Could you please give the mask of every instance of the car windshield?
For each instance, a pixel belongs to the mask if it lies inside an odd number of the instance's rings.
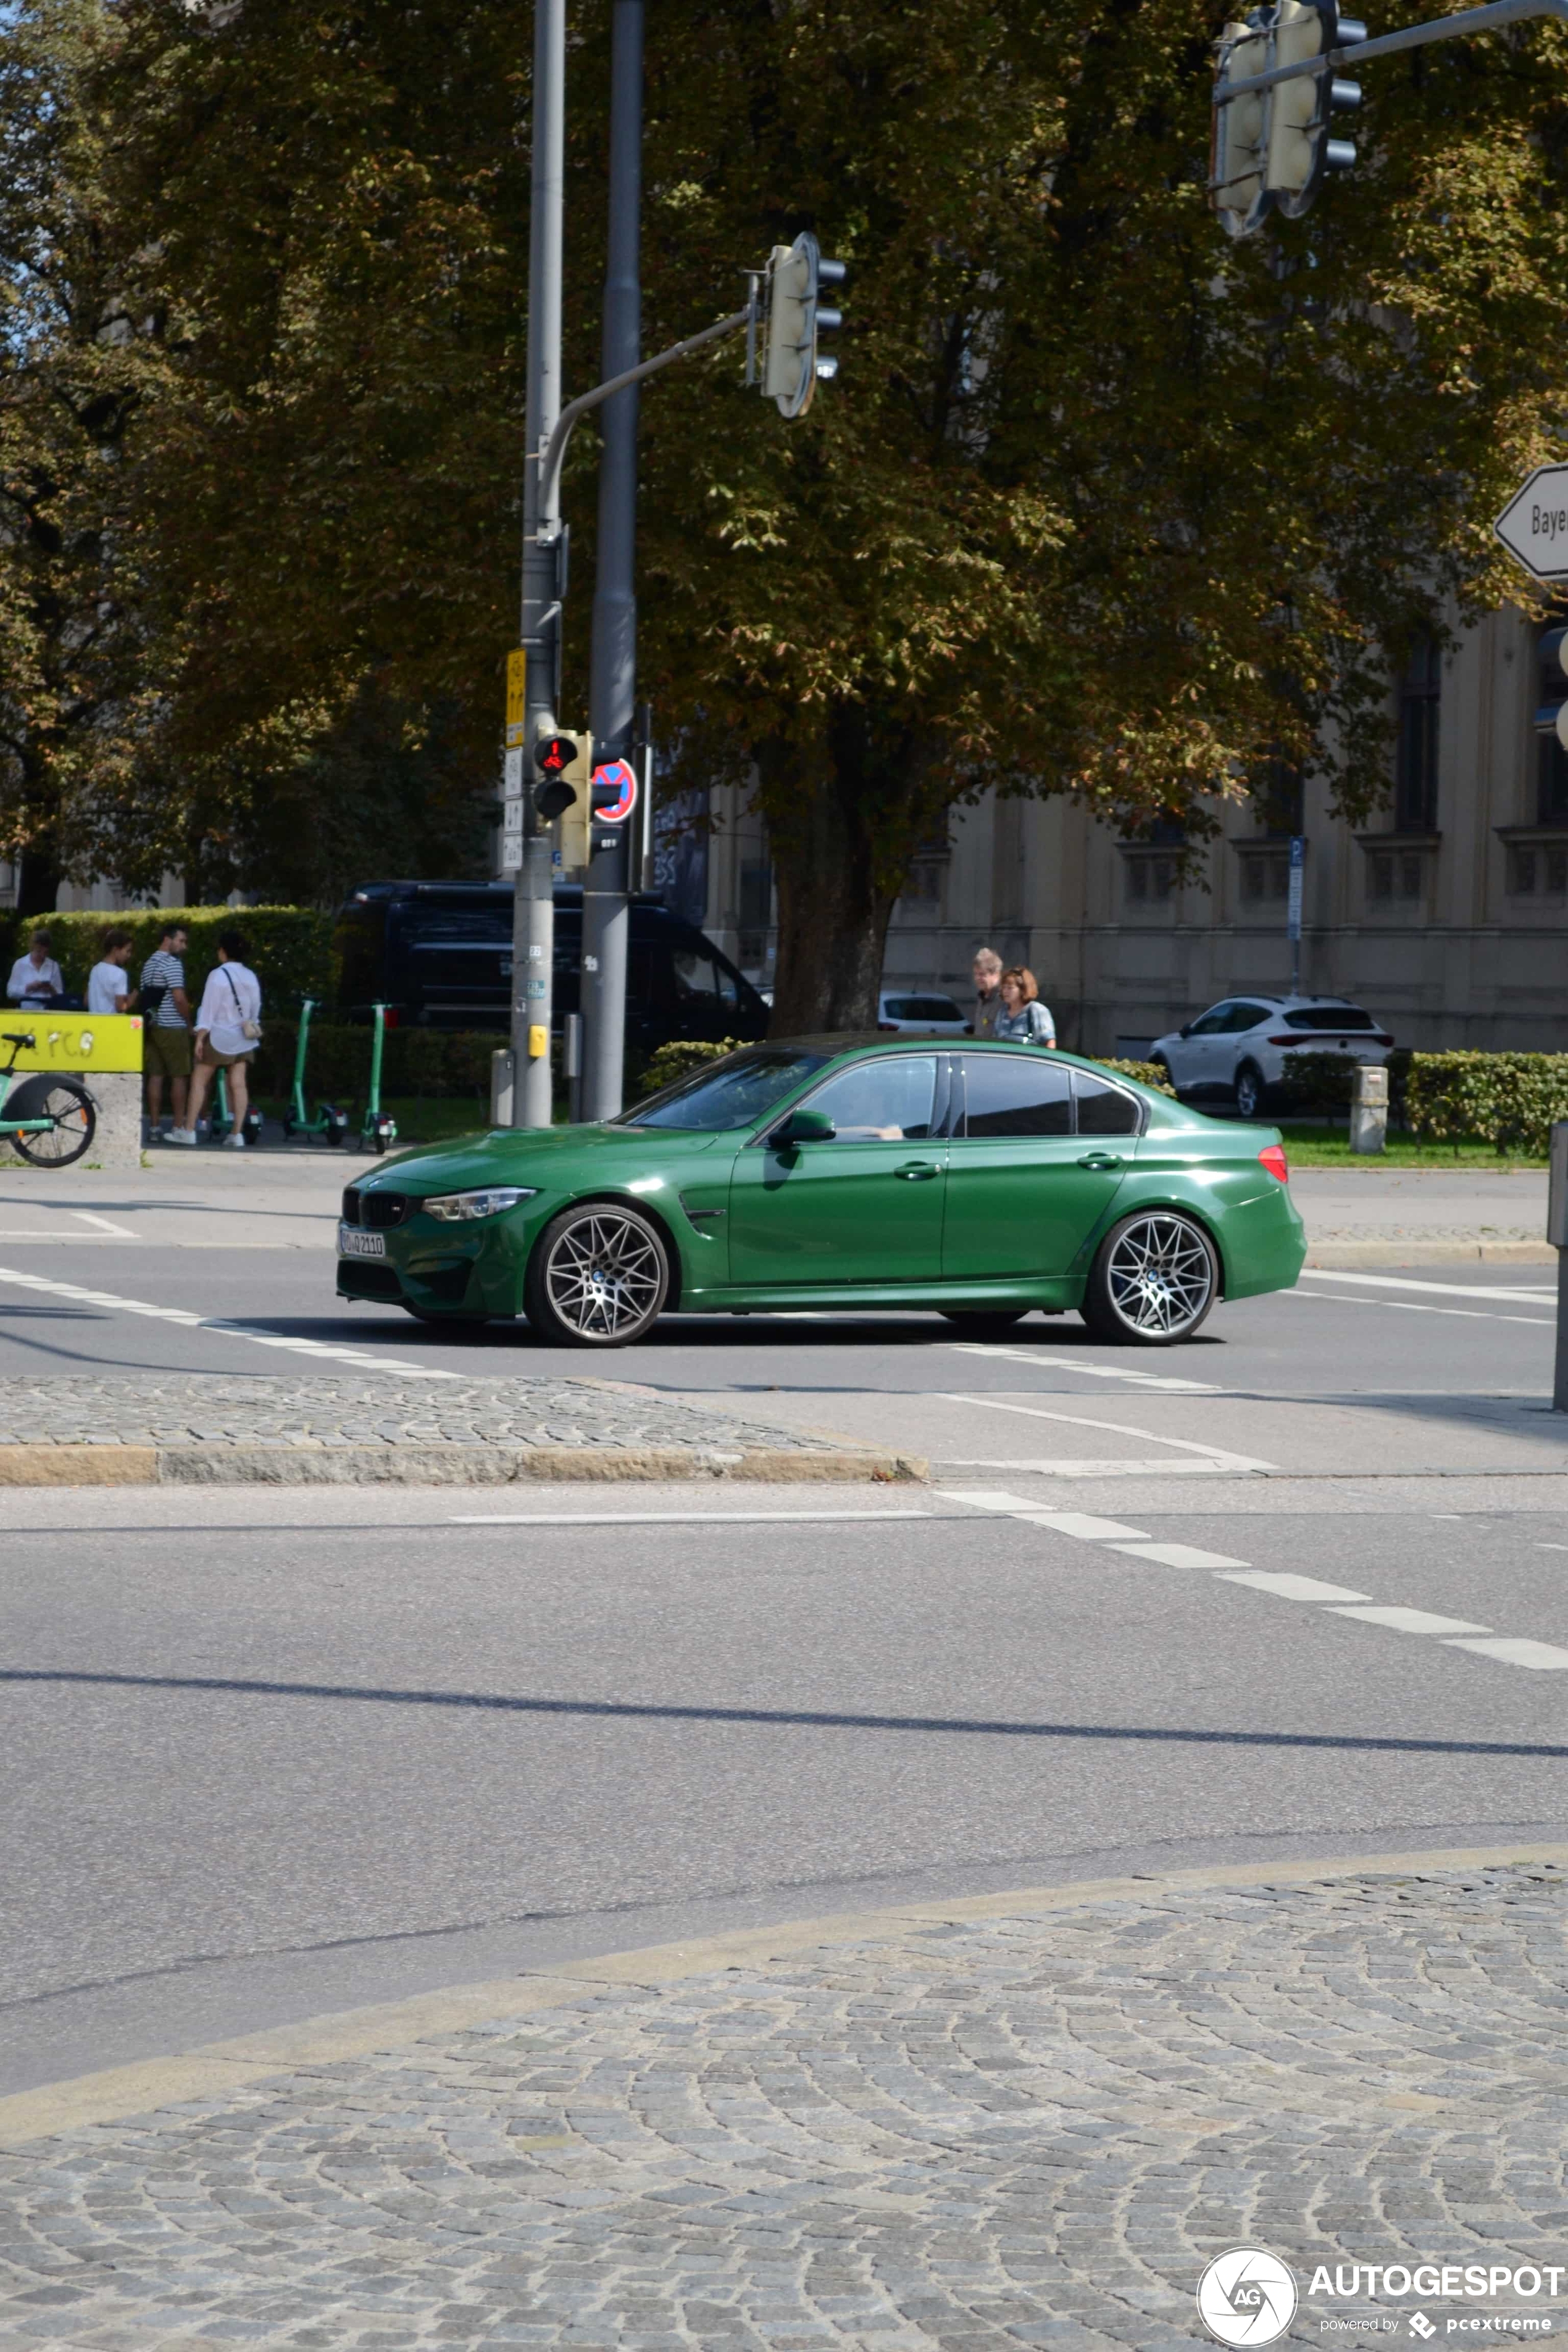
[[[765,1117],[784,1096],[826,1064],[828,1055],[765,1047],[728,1057],[652,1097],[622,1116],[617,1124],[716,1132],[742,1129]]]
[[[1336,1031],[1342,1033],[1371,1031],[1376,1024],[1364,1010],[1352,1006],[1292,1007],[1286,1016],[1291,1027],[1321,1032]]]

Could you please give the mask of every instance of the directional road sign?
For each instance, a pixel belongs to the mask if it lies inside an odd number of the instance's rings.
[[[1537,467],[1493,524],[1498,536],[1522,567],[1538,580],[1568,579],[1568,464]]]

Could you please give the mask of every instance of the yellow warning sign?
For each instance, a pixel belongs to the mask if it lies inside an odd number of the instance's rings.
[[[18,1052],[15,1066],[18,1072],[47,1070],[68,1071],[140,1072],[142,1067],[142,1018],[138,1015],[100,1015],[33,1009],[0,1011],[0,1070],[10,1061],[10,1039],[20,1037],[33,1039]]]
[[[520,648],[508,653],[506,670],[506,749],[513,749],[522,745],[524,739],[526,666],[526,652]]]

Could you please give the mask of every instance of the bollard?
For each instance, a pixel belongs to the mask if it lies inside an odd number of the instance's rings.
[[[1377,1154],[1385,1150],[1388,1116],[1388,1072],[1384,1066],[1363,1064],[1357,1066],[1350,1126],[1351,1150],[1359,1154]]]
[[[513,1122],[514,1077],[515,1072],[514,1055],[510,1047],[492,1051],[490,1079],[490,1124],[492,1128],[510,1129]]]
[[[1557,1317],[1552,1410],[1568,1413],[1568,1120],[1554,1123],[1551,1129],[1547,1239],[1558,1253]]]
[[[581,1013],[567,1013],[563,1019],[563,1074],[568,1083],[568,1118],[572,1124],[580,1123],[582,1113],[582,1044],[583,1025]]]

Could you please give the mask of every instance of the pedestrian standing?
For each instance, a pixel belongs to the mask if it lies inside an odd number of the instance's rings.
[[[247,1064],[260,1039],[261,989],[258,980],[247,963],[248,945],[242,932],[232,929],[218,935],[218,964],[207,977],[196,1019],[195,1067],[190,1092],[188,1127],[172,1130],[171,1141],[194,1147],[206,1097],[217,1069],[226,1070],[233,1125],[223,1148],[245,1149],[243,1124],[247,1109]]]
[[[23,1006],[47,1006],[64,994],[61,969],[52,954],[52,941],[48,930],[40,928],[32,933],[28,951],[15,961],[6,988],[9,1000]]]
[[[1051,1047],[1056,1045],[1055,1023],[1048,1007],[1039,1000],[1037,978],[1027,968],[1015,966],[1002,975],[999,992],[1002,1005],[992,1034],[998,1039]]]
[[[1002,960],[995,950],[984,945],[975,951],[973,967],[975,993],[975,1009],[972,1024],[973,1034],[977,1037],[991,1037],[995,1034],[994,1024],[1003,1008],[999,987],[1003,972]]]
[[[150,1128],[156,1134],[162,1118],[164,1080],[170,1086],[174,1127],[183,1130],[187,1125],[187,1097],[192,1062],[189,1000],[185,991],[184,961],[189,937],[184,925],[165,925],[158,948],[146,961],[142,969],[140,996],[144,1023],[143,1053]]]
[[[131,931],[122,928],[110,926],[99,936],[99,960],[89,973],[87,995],[87,1012],[97,1015],[127,1013],[134,1008],[138,994],[131,990],[127,967],[133,942]]]

